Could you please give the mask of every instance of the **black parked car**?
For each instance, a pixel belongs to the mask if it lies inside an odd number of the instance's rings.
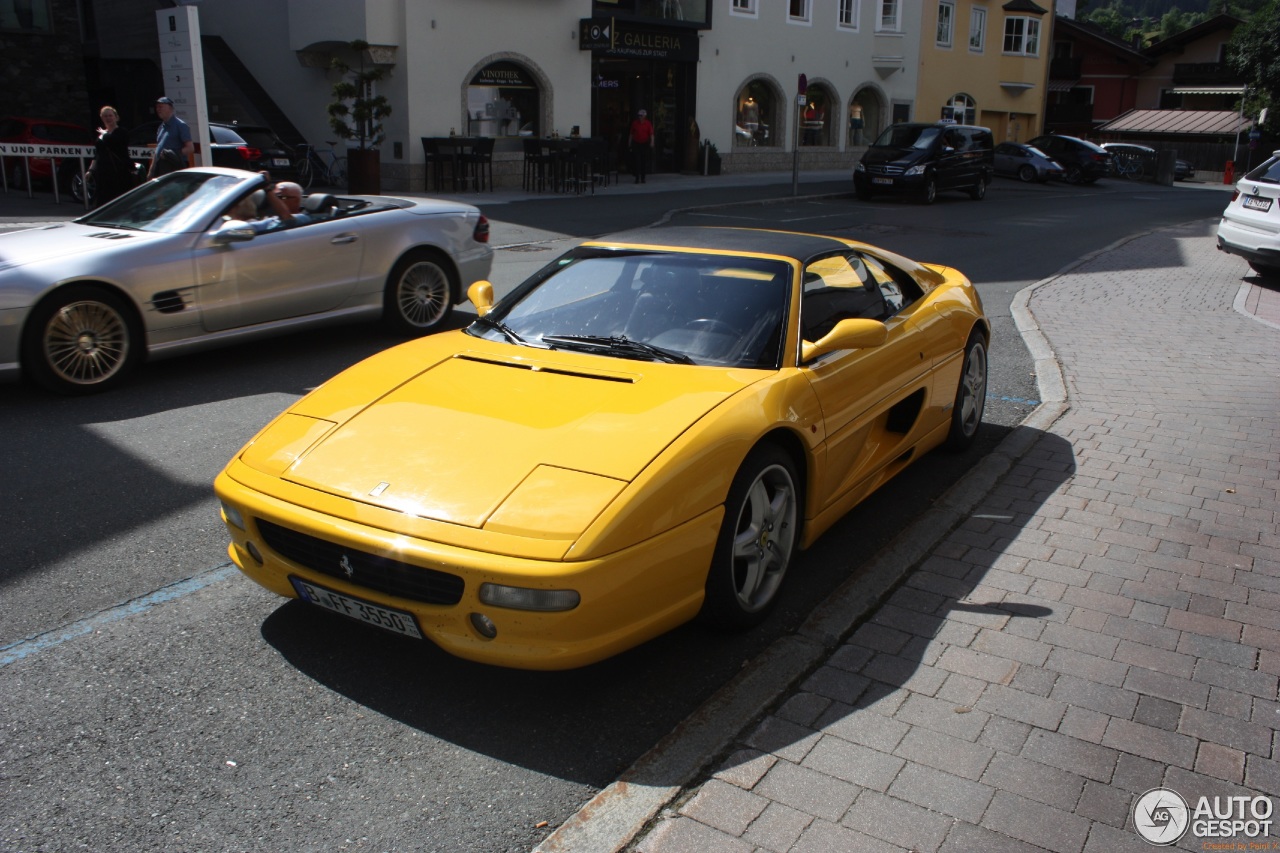
[[[210,122],[209,127],[212,139],[209,146],[212,156],[210,165],[256,172],[269,170],[274,180],[297,180],[293,152],[268,127],[219,123]],[[129,134],[129,145],[136,147],[143,147],[154,144],[159,122],[152,121],[132,128]]]
[[[1089,141],[1070,136],[1052,135],[1043,135],[1029,140],[1027,144],[1039,149],[1063,166],[1065,170],[1065,181],[1075,184],[1090,184],[1108,174],[1111,155],[1104,149]]]

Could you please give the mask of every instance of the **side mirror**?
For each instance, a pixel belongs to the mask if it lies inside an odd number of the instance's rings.
[[[217,244],[226,244],[234,242],[245,242],[253,239],[256,233],[246,222],[238,220],[227,220],[216,229],[212,236],[213,242]]]
[[[483,317],[494,307],[494,296],[492,284],[486,280],[478,280],[468,288],[467,296],[477,310],[478,316]]]
[[[808,363],[826,353],[842,350],[877,347],[883,345],[887,339],[887,328],[885,324],[875,320],[856,318],[839,321],[829,333],[816,342],[801,341],[801,363]]]

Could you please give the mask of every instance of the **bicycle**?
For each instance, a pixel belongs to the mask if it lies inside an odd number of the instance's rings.
[[[338,186],[346,182],[347,170],[347,159],[336,155],[334,148],[336,141],[327,141],[330,150],[320,152],[312,145],[304,143],[297,146],[302,155],[295,165],[299,184],[308,192],[316,179],[324,186]]]
[[[1143,159],[1140,155],[1132,154],[1113,155],[1111,163],[1114,172],[1117,177],[1124,177],[1130,180],[1141,180],[1144,175],[1144,166]]]

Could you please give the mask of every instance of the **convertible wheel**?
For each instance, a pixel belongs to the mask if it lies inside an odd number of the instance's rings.
[[[762,445],[750,453],[733,480],[725,505],[725,513],[705,587],[706,593],[701,615],[703,619],[724,628],[741,629],[752,627],[763,620],[776,600],[797,543],[802,496],[793,461],[784,451],[774,445]]]
[[[949,447],[956,451],[963,451],[972,444],[982,422],[987,391],[988,365],[984,339],[976,333],[970,340],[965,352],[962,373],[956,394],[947,442]]]
[[[1036,181],[1037,177],[1037,171],[1031,164],[1023,164],[1018,171],[1018,176],[1021,181],[1030,183]]]
[[[405,255],[394,267],[388,279],[384,304],[384,319],[392,329],[400,333],[412,335],[423,335],[437,328],[448,315],[452,307],[455,288],[450,267],[437,252],[418,250]]]
[[[136,329],[130,308],[123,298],[111,292],[87,285],[75,285],[57,292],[33,311],[24,336],[23,367],[29,377],[44,387],[61,394],[79,395],[104,391],[120,383],[137,361],[140,336]]]

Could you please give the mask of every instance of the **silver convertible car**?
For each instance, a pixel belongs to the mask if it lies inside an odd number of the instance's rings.
[[[288,225],[251,215],[265,196],[263,175],[222,167],[182,170],[149,182],[77,220],[0,235],[0,378],[26,377],[58,393],[79,394],[104,390],[120,382],[144,357],[176,354],[321,323],[378,318],[407,336],[427,333],[440,325],[471,282],[488,277],[492,262],[488,222],[476,207],[442,200],[312,195],[303,200],[306,223]]]

